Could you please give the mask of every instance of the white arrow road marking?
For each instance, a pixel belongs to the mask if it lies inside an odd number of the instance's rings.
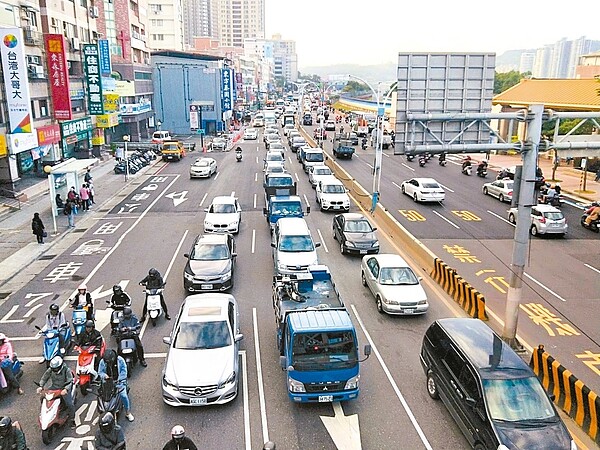
[[[179,193],[175,192],[165,195],[165,197],[170,198],[173,200],[174,206],[177,206],[187,200],[186,195],[188,192],[187,190]]]
[[[84,448],[88,450],[93,450],[94,448],[93,441],[95,440],[95,436],[91,435],[92,436],[74,437],[64,437],[62,441],[59,445],[55,450],[83,450]],[[85,448],[84,446],[87,441],[87,445]]]
[[[354,414],[349,416],[345,416],[340,402],[333,402],[334,417],[326,416],[320,416],[321,419],[337,448],[341,450],[362,450],[360,434],[358,414]]]

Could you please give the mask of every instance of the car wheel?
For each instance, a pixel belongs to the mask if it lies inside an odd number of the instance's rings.
[[[345,254],[344,244],[342,241],[340,244],[340,252],[342,255]]]
[[[414,202],[418,202],[418,196],[416,192],[413,194],[413,198]]]
[[[405,190],[405,188],[403,184],[401,187],[401,191],[404,195],[406,193]]]
[[[430,370],[427,374],[427,391],[429,395],[432,399],[439,399],[439,394],[437,390],[437,387],[435,379],[432,371]]]
[[[536,226],[534,225],[532,225],[530,229],[530,234],[533,236],[537,236],[539,234]]]
[[[361,279],[362,285],[366,287],[367,285],[366,279],[365,276],[364,271],[361,271]]]
[[[486,448],[483,444],[479,443],[476,443],[474,447],[474,450],[486,450]]]
[[[377,311],[382,314],[384,312],[383,309],[381,297],[379,295],[376,297],[376,301]]]
[[[516,224],[516,219],[514,215],[514,214],[510,213],[508,218],[509,222],[513,223],[511,224]]]
[[[504,195],[502,194],[499,195],[499,200],[502,202],[506,201],[505,200]]]

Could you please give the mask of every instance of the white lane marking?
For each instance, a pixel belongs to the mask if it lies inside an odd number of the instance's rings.
[[[382,151],[382,155],[389,158],[390,156],[386,154],[383,152]]]
[[[397,385],[392,375],[384,361],[375,344],[365,327],[354,305],[352,303],[351,308],[363,332],[372,348],[373,353],[374,353],[383,369],[389,381],[408,416],[426,449],[433,450],[424,433],[417,421],[409,406]]]
[[[307,206],[308,208],[310,205],[308,199],[306,196],[306,194],[303,194],[304,199]]]
[[[326,245],[320,229],[317,229],[318,234],[320,238],[320,241],[326,253],[328,253],[328,247]]]
[[[253,200],[253,208],[256,209],[257,201],[257,195],[255,192]]]
[[[240,355],[242,360],[243,381],[242,385],[244,402],[244,419],[245,441],[245,446],[246,450],[251,450],[251,439],[249,413],[249,401],[247,369],[247,358],[245,350],[239,350],[238,354]]]
[[[254,333],[255,351],[259,397],[263,438],[263,442],[269,442],[269,436],[267,419],[266,408],[262,370],[260,348],[258,332],[257,315],[256,308],[253,308],[253,321]]]
[[[256,231],[254,228],[252,233],[251,248],[251,253],[255,254],[255,249],[256,235]]]
[[[356,153],[355,152],[354,157],[359,158],[360,158],[360,155]]]
[[[231,193],[231,197],[235,197],[235,191],[232,191]]]
[[[373,169],[373,166],[370,164],[365,162],[366,165],[372,169]]]
[[[600,270],[588,264],[584,264],[584,266],[600,274]]]
[[[294,173],[294,175],[297,181],[299,182],[299,178],[297,174],[298,173]]]
[[[489,210],[487,210],[488,213],[505,222],[509,224],[514,227],[516,227],[516,225],[512,223],[508,220],[501,216]]]
[[[290,162],[290,164],[294,164],[293,163],[291,156],[288,156],[288,158]]]
[[[431,211],[435,214],[447,222],[451,225],[455,227],[456,229],[460,229],[460,227],[442,215],[436,211]]]
[[[448,191],[452,193],[456,192],[455,191],[440,183],[438,183],[441,187]]]
[[[260,157],[256,156],[256,161],[257,165],[259,162],[259,158]]]
[[[201,200],[200,204],[199,205],[201,208],[203,205],[203,204],[207,197],[208,193],[205,193]]]
[[[177,256],[178,256],[184,241],[188,234],[189,230],[186,229],[176,249],[166,270],[163,279],[166,282],[169,274],[171,270]],[[147,318],[144,322],[140,331],[139,336],[140,340],[142,339],[150,319]],[[144,301],[145,303],[145,296]]]
[[[560,300],[566,303],[566,299],[565,299],[549,288],[528,274],[524,273],[525,276],[532,281],[553,295]]]
[[[402,163],[403,166],[414,172],[415,170],[414,168],[404,163]]]
[[[396,182],[392,182],[392,184],[396,186],[398,189],[402,189],[400,185],[399,186]]]
[[[258,173],[255,173],[255,183],[258,179]]]
[[[215,175],[214,180],[215,180],[219,177],[220,173],[221,172],[217,172]]]

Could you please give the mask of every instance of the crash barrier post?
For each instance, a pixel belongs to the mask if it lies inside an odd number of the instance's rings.
[[[535,373],[549,395],[553,396],[553,402],[572,418],[590,437],[596,444],[600,444],[600,433],[598,432],[600,425],[598,414],[600,410],[600,400],[595,392],[590,389],[580,380],[549,354],[544,349],[544,345],[539,345],[533,352],[531,357],[530,366]]]
[[[488,320],[485,305],[485,297],[465,280],[459,276],[456,270],[450,267],[439,258],[434,258],[434,267],[431,274],[432,278],[468,313],[471,317],[483,320]]]

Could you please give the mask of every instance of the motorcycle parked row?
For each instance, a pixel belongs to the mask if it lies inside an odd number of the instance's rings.
[[[142,151],[139,150],[128,156],[128,160],[122,159],[121,161],[117,162],[113,170],[115,174],[125,174],[127,171],[127,164],[129,164],[129,173],[134,174],[149,164],[153,160],[157,158],[157,156],[154,152],[150,150]]]

